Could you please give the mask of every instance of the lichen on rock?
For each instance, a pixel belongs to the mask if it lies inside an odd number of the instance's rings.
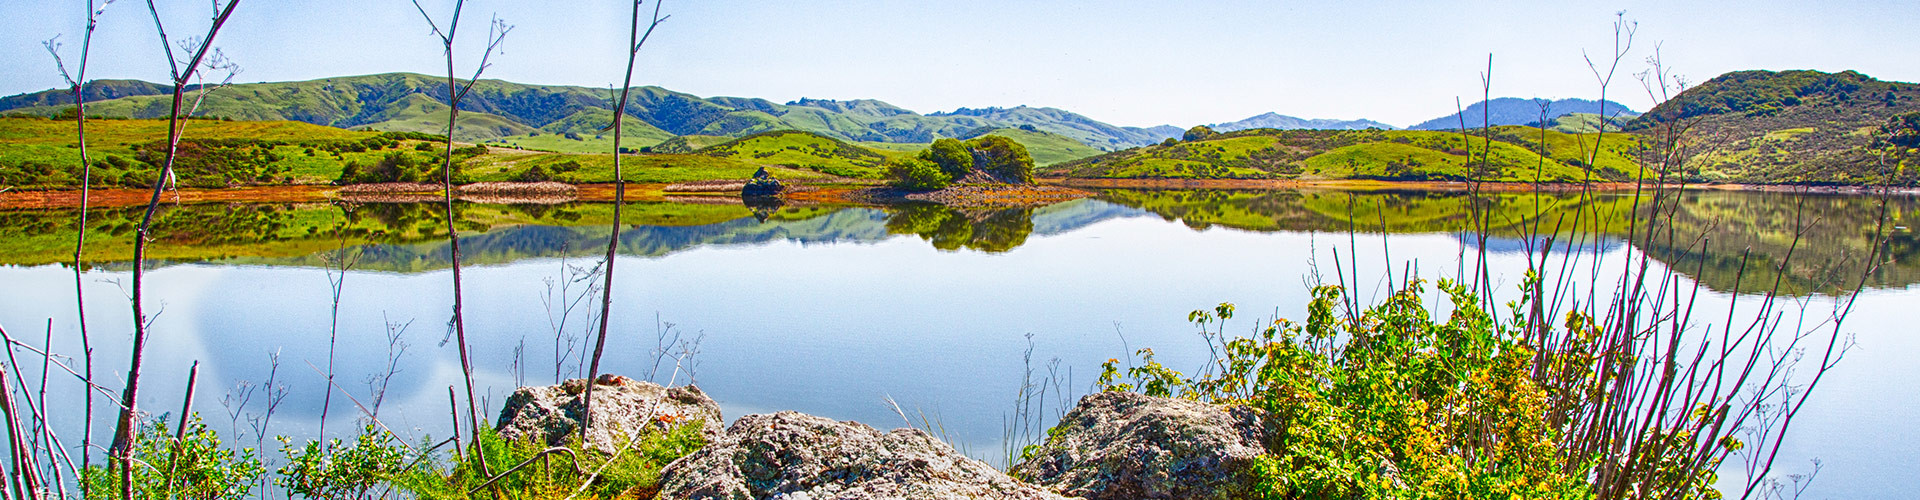
[[[697,421],[704,423],[703,431],[709,440],[718,436],[723,422],[718,404],[696,387],[686,386],[667,388],[650,382],[638,381],[616,375],[606,374],[597,378],[592,401],[592,426],[588,434],[589,445],[602,451],[611,452],[648,427],[663,430]],[[557,385],[519,388],[508,398],[499,416],[496,429],[503,438],[514,440],[531,438],[549,445],[562,445],[568,437],[579,435],[587,379],[571,379]]]
[[[1084,396],[1051,433],[1047,441],[1026,460],[1010,469],[1010,473],[1036,485],[1093,500],[1169,499],[1231,499],[1252,497],[1255,459],[1265,452],[1263,419],[1258,410],[1242,406],[1220,406],[1195,401],[1154,397],[1124,392],[1106,392]]]
[[[718,441],[669,465],[662,473],[660,499],[793,500],[929,499],[934,500],[984,499],[1056,500],[1064,497],[1018,481],[980,461],[963,456],[947,444],[918,429],[897,429],[886,433],[856,422],[844,422],[793,412],[743,416]]]

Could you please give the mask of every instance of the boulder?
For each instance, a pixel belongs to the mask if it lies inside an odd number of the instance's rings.
[[[741,197],[746,198],[775,196],[784,191],[783,183],[772,177],[765,167],[760,167],[756,172],[741,188]]]
[[[1123,392],[1106,392],[1085,396],[1063,419],[1036,453],[1010,470],[1011,474],[1041,487],[1094,500],[1173,499],[1231,499],[1252,497],[1254,460],[1264,452],[1265,429],[1260,411],[1246,407],[1226,407],[1182,399],[1161,398]]]
[[[649,382],[633,380],[623,376],[604,374],[596,380],[592,406],[593,426],[588,433],[590,444],[597,449],[612,452],[646,426],[663,429],[697,421],[704,422],[703,431],[710,440],[718,437],[724,424],[718,404],[694,386],[668,388]],[[579,434],[585,390],[588,380],[572,379],[557,385],[518,388],[507,400],[499,416],[496,429],[502,437],[510,439],[532,438],[550,445],[560,445],[569,437]]]
[[[925,432],[915,429],[899,429],[886,433],[856,422],[844,422],[793,412],[744,416],[734,423],[720,440],[672,463],[662,472],[659,499],[791,500],[928,499],[1062,499],[1059,495],[1019,482],[983,462],[966,457]]]

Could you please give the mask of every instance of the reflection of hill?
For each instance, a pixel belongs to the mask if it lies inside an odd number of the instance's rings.
[[[763,223],[748,215],[720,222],[691,225],[634,225],[622,231],[620,250],[623,255],[657,256],[701,246],[755,244],[785,240],[805,243],[870,242],[887,238],[884,226],[885,214],[876,210],[855,208],[805,213],[803,218],[774,217]],[[475,265],[500,265],[531,258],[586,257],[601,255],[606,244],[607,226],[596,224],[575,226],[515,225],[461,238],[463,262]],[[446,241],[436,239],[419,243],[364,245],[358,267],[362,269],[407,272],[414,272],[449,267]],[[318,255],[275,259],[236,259],[242,262],[282,265],[324,265]]]
[[[1066,233],[1109,219],[1153,214],[1198,229],[1217,225],[1246,230],[1387,233],[1446,233],[1470,242],[1473,228],[1484,227],[1493,253],[1524,251],[1527,234],[1598,234],[1604,250],[1626,241],[1715,290],[1733,290],[1745,254],[1746,272],[1738,288],[1746,293],[1770,287],[1777,276],[1785,294],[1827,293],[1846,287],[1863,272],[1878,199],[1863,196],[1703,191],[1679,192],[1671,237],[1629,233],[1632,195],[1609,193],[1591,195],[1498,193],[1472,198],[1460,193],[1398,192],[1167,190],[1110,190],[1098,197],[1033,209],[965,210],[926,204],[881,208],[785,207],[764,214],[764,223],[747,207],[653,202],[629,204],[620,250],[626,255],[657,256],[708,245],[752,245],[778,241],[809,243],[871,243],[902,234],[916,235],[938,249],[1004,252],[1025,244],[1029,236]],[[157,221],[153,262],[220,262],[324,267],[327,254],[343,245],[361,251],[358,269],[413,272],[447,267],[447,251],[437,206],[430,204],[206,204],[168,207]],[[612,205],[604,203],[574,203],[550,206],[458,205],[464,261],[478,265],[505,264],[528,258],[591,257],[603,249]],[[53,210],[0,212],[0,265],[42,265],[70,260],[76,213]],[[1920,199],[1902,196],[1890,202],[1892,236],[1883,251],[1887,259],[1868,280],[1869,287],[1904,287],[1920,281],[1920,241],[1909,228],[1920,215]],[[90,215],[89,265],[119,265],[129,258],[137,209],[103,209]]]
[[[1750,251],[1740,292],[1768,289],[1792,250],[1791,259],[1780,277],[1783,294],[1830,293],[1850,286],[1867,268],[1864,262],[1878,211],[1878,199],[1869,196],[1715,191],[1680,192],[1671,236],[1629,235],[1631,194],[1605,193],[1591,195],[1510,193],[1483,194],[1476,200],[1462,193],[1420,192],[1232,191],[1212,190],[1111,190],[1100,196],[1102,200],[1143,209],[1198,229],[1216,225],[1256,231],[1356,231],[1366,233],[1456,233],[1474,228],[1476,202],[1495,250],[1519,250],[1523,235],[1580,232],[1631,238],[1637,247],[1718,291],[1734,290],[1743,252]],[[1890,201],[1889,241],[1883,251],[1888,260],[1869,278],[1868,286],[1900,288],[1920,281],[1920,241],[1908,227],[1920,214],[1920,199],[1901,196]],[[1806,227],[1795,245],[1796,227]]]

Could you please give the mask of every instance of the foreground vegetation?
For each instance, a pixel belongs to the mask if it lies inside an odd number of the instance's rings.
[[[145,466],[133,475],[135,494],[142,498],[245,498],[270,486],[292,497],[322,499],[363,499],[403,497],[438,500],[481,498],[504,499],[552,499],[578,495],[602,499],[652,499],[659,488],[659,472],[673,460],[691,453],[706,444],[700,421],[678,425],[667,431],[652,430],[630,440],[629,446],[613,451],[582,445],[576,437],[563,446],[551,447],[531,439],[507,440],[490,430],[483,430],[471,446],[458,450],[451,441],[425,437],[413,444],[371,423],[350,438],[297,442],[283,436],[275,439],[281,444],[272,463],[281,464],[269,471],[267,451],[237,444],[223,445],[219,434],[205,426],[196,412],[184,420],[185,432],[174,433],[164,418],[147,421],[136,436],[133,458]],[[82,469],[78,483],[81,498],[106,500],[119,498],[118,477],[103,465]],[[503,471],[488,475],[483,462]]]

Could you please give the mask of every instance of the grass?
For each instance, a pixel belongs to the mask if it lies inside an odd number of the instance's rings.
[[[886,155],[846,142],[810,133],[797,131],[780,131],[752,135],[703,148],[696,152],[700,155],[766,165],[776,165],[845,177],[877,179],[884,175],[883,163],[888,159]]]
[[[1103,152],[1064,135],[1035,130],[1027,130],[1019,128],[998,128],[977,135],[997,135],[1010,138],[1026,147],[1036,166],[1041,167],[1098,155]]]
[[[581,135],[579,139],[572,139],[560,134],[541,132],[509,136],[486,140],[482,143],[492,146],[515,147],[531,150],[567,153],[607,153],[613,151],[613,139],[610,134],[605,136],[587,136]],[[621,147],[635,150],[656,145],[670,137],[628,135],[630,136],[622,141]]]
[[[1289,130],[1257,129],[1224,134],[1208,139],[1138,148],[1042,167],[1041,176],[1098,178],[1251,178],[1427,180],[1465,180],[1468,176],[1469,151],[1490,155],[1491,174],[1475,174],[1479,179],[1513,182],[1535,181],[1568,182],[1587,180],[1587,150],[1595,141],[1591,134],[1570,134],[1546,130],[1543,159],[1540,129],[1509,126],[1493,128],[1491,144],[1478,137],[1464,142],[1458,132],[1354,130]],[[1613,134],[1599,153],[1592,177],[1597,180],[1629,179],[1634,169],[1631,159],[1639,143],[1626,134]]]

